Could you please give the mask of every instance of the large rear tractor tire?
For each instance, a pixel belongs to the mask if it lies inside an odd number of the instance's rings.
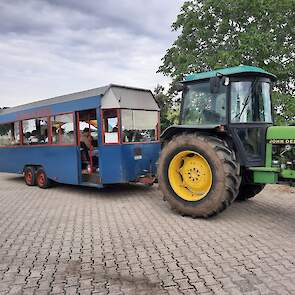
[[[168,201],[172,209],[185,216],[190,216],[194,218],[201,217],[205,218],[210,217],[221,212],[229,206],[236,198],[240,184],[240,172],[239,165],[236,160],[235,154],[228,146],[225,141],[213,136],[208,136],[184,133],[176,136],[164,146],[159,160],[158,175],[159,187],[164,196],[164,199]]]
[[[265,184],[242,184],[240,187],[239,192],[236,199],[238,201],[245,201],[255,196],[263,190],[265,186]]]

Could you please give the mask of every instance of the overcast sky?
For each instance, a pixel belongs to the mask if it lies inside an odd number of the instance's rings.
[[[88,89],[112,83],[116,83],[153,89],[158,83],[167,85],[169,80],[156,72],[161,63],[161,59],[176,37],[176,33],[171,31],[171,25],[180,10],[183,0],[82,0],[0,0],[0,106],[11,106],[49,97]]]

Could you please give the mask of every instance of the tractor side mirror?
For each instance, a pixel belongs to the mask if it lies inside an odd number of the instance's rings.
[[[173,87],[176,92],[180,92],[184,90],[184,86],[183,83],[178,82],[174,84],[174,87]]]
[[[221,85],[228,86],[230,81],[228,76],[217,76],[215,77],[210,78],[210,89],[211,93],[218,93]]]
[[[217,76],[215,77],[210,78],[210,89],[211,93],[218,93],[220,88],[221,82],[221,78]]]
[[[221,81],[221,85],[228,86],[229,85],[230,81],[229,77],[225,76],[222,76]]]

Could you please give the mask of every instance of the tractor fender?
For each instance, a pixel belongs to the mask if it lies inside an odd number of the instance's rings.
[[[219,133],[221,130],[221,125],[204,125],[200,126],[182,125],[172,125],[164,130],[161,135],[161,142],[163,142],[170,139],[171,138],[175,135],[179,133],[188,132],[200,131],[214,133]]]

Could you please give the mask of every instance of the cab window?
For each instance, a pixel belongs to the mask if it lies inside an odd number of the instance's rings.
[[[222,124],[226,123],[226,87],[222,84],[218,93],[212,93],[210,87],[210,81],[206,81],[204,82],[200,82],[194,83],[187,85],[183,93],[183,106],[181,118],[181,124],[187,125],[191,125]]]

